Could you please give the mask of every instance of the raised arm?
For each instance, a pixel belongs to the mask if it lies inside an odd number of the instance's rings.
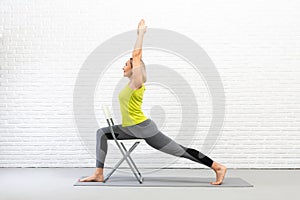
[[[134,49],[132,53],[132,60],[133,70],[132,68],[133,76],[132,74],[133,78],[134,85],[138,88],[142,85],[143,81],[142,73],[143,73],[141,65],[142,54],[142,50],[143,38],[147,28],[145,25],[145,21],[143,19],[139,22],[138,26],[137,35],[137,39],[135,44]]]
[[[137,38],[134,48],[132,55],[133,60],[135,58],[137,58],[135,59],[140,58],[139,61],[142,57],[142,50],[143,38],[146,31],[145,21],[142,19],[139,23],[138,25],[137,36],[138,34]]]

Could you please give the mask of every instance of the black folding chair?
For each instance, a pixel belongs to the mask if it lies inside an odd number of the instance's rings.
[[[131,170],[138,181],[141,185],[143,182],[143,178],[137,167],[132,158],[130,155],[140,142],[141,141],[137,141],[127,150],[124,144],[123,143],[118,141],[116,137],[112,127],[114,124],[110,111],[108,107],[108,106],[103,105],[103,110],[105,114],[106,118],[108,124],[114,140],[116,144],[120,150],[123,156],[124,157],[120,160],[119,160],[110,173],[105,177],[104,182],[106,182],[110,177],[124,161],[125,159],[128,164]]]

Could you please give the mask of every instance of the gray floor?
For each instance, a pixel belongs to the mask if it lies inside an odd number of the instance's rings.
[[[294,198],[298,196],[300,175],[300,170],[263,170],[229,169],[227,173],[227,177],[239,177],[254,185],[254,187],[246,188],[239,188],[187,187],[178,187],[174,188],[170,187],[156,188],[158,187],[148,188],[122,187],[103,187],[91,186],[87,187],[73,186],[74,182],[81,176],[89,175],[95,170],[92,168],[0,168],[0,200],[31,199],[29,200],[40,199],[46,200],[69,199],[75,200],[98,199],[107,199],[111,200],[116,199],[128,199],[132,200],[137,199],[141,200],[156,199],[154,200],[165,199],[179,200],[188,199],[218,199],[241,199],[245,200],[250,199],[274,199]],[[214,173],[209,169],[164,169],[151,174],[147,174],[147,176],[176,176],[187,177],[191,176],[206,177],[215,177]],[[123,172],[118,175],[124,175]]]

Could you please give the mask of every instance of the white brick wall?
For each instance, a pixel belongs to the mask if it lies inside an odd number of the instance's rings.
[[[223,81],[226,99],[226,116],[222,133],[214,149],[208,156],[217,161],[231,168],[300,168],[300,162],[300,52],[300,1],[253,1],[184,1],[180,0],[149,2],[133,1],[59,1],[16,1],[2,0],[0,4],[0,150],[0,167],[93,167],[95,163],[94,159],[85,149],[78,136],[73,116],[73,94],[74,86],[80,67],[91,52],[110,37],[135,28],[139,19],[144,17],[149,27],[170,29],[185,35],[197,42],[208,54],[213,61]],[[202,115],[202,125],[198,127],[199,139],[194,141],[192,148],[201,149],[201,134],[205,134],[208,128],[211,113],[210,98],[204,88],[202,81],[197,81],[191,68],[183,72],[193,88],[198,99],[201,112],[206,114]],[[185,65],[170,55],[155,51],[145,51],[144,60],[149,64],[155,59],[157,63],[162,63],[179,70]],[[150,108],[160,101],[155,93],[159,88],[149,87],[144,102],[145,113],[150,117]],[[181,120],[174,115],[173,119],[167,119],[163,132],[172,137]],[[160,158],[153,156],[136,160],[141,167],[160,167]],[[108,79],[111,86],[122,77],[121,67],[125,60],[118,60],[112,67],[113,79]],[[189,167],[196,168],[205,166],[183,159],[179,159],[167,167]],[[108,167],[114,163],[119,154],[111,148],[107,158]],[[144,144],[136,150],[136,155],[154,151]],[[95,98],[95,113],[103,114],[98,106],[103,102]],[[99,82],[95,97],[99,96],[103,81]],[[104,119],[99,116],[99,126],[106,126]],[[169,104],[177,102],[170,95]],[[106,99],[111,96],[110,90],[106,90]],[[157,153],[161,157],[166,158],[170,156]],[[171,109],[162,104],[166,112]]]

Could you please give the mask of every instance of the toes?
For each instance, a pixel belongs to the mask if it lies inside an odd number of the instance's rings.
[[[217,181],[219,182],[211,182],[212,185],[219,185],[223,182]]]
[[[85,177],[87,178],[79,179],[80,182],[84,182],[91,181],[90,179],[89,181],[90,177]]]
[[[87,178],[79,179],[77,180],[80,182],[103,182],[103,179],[99,178],[100,179],[93,177],[85,177]]]

